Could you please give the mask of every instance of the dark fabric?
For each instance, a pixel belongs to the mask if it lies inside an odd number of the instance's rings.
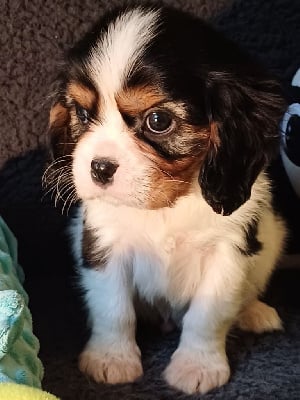
[[[258,400],[270,400],[279,399],[294,400],[299,399],[300,387],[300,312],[299,290],[300,273],[295,271],[281,271],[274,275],[267,298],[268,302],[276,306],[284,323],[285,331],[262,335],[246,334],[239,331],[232,331],[228,339],[227,350],[232,371],[232,377],[227,385],[204,396],[197,395],[190,397],[177,392],[169,388],[162,378],[162,373],[178,343],[179,332],[163,335],[148,326],[138,326],[137,337],[142,353],[144,376],[141,380],[133,384],[111,386],[92,383],[80,373],[77,367],[77,357],[87,337],[84,314],[79,299],[74,290],[76,280],[61,276],[36,279],[27,283],[27,288],[30,294],[35,329],[41,341],[41,357],[46,369],[44,388],[66,400],[115,400],[119,399],[138,400],[179,400],[198,399],[241,400],[245,399]]]
[[[80,0],[65,1],[61,0],[2,0],[0,18],[0,110],[0,213],[18,238],[20,261],[26,271],[27,283],[26,287],[30,295],[35,331],[41,342],[41,357],[45,366],[44,388],[65,399],[188,399],[189,397],[171,390],[162,382],[161,373],[178,341],[179,333],[164,337],[147,327],[139,327],[138,340],[142,347],[145,376],[140,382],[131,385],[113,386],[96,385],[86,380],[79,372],[76,365],[77,355],[86,337],[84,315],[72,273],[72,266],[64,231],[68,220],[67,214],[62,216],[49,197],[42,198],[41,180],[45,159],[43,148],[48,140],[46,131],[49,106],[49,95],[63,51],[82,35],[107,8],[119,3],[119,0],[104,1]],[[245,335],[235,331],[229,338],[228,349],[233,374],[229,384],[202,398],[213,399],[298,399],[300,391],[300,321],[298,291],[300,279],[299,272],[286,270],[278,273],[270,286],[268,297],[269,303],[278,304],[286,328],[285,332],[261,336]],[[211,19],[214,24],[279,75],[285,85],[289,83],[295,71],[300,65],[300,2],[296,0],[275,0],[271,1],[251,0],[168,0],[164,2]],[[277,187],[283,208],[289,211],[289,219],[294,220],[291,203],[296,211],[297,201],[289,202],[293,194],[287,184],[281,168],[277,166],[274,173],[278,178]]]

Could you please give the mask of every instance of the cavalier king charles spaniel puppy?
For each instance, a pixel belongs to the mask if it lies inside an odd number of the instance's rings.
[[[231,374],[224,346],[228,332],[234,326],[257,333],[280,329],[281,322],[276,310],[259,300],[282,251],[285,235],[285,224],[273,210],[269,178],[264,170],[279,148],[279,123],[285,107],[279,84],[255,64],[232,43],[196,17],[168,7],[136,5],[124,7],[109,13],[70,51],[59,78],[50,116],[50,127],[53,161],[45,174],[45,179],[67,203],[76,199],[79,203],[78,212],[72,230],[74,254],[91,326],[91,336],[80,357],[79,368],[97,382],[117,383],[132,382],[143,374],[140,351],[135,339],[137,309],[151,311],[165,324],[172,322],[182,328],[180,342],[163,375],[169,385],[187,393],[204,393],[227,382]]]

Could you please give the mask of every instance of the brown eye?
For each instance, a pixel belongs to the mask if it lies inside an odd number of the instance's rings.
[[[153,111],[147,116],[146,121],[146,127],[149,132],[153,134],[164,134],[168,133],[174,128],[175,122],[169,113],[168,113],[164,111]]]
[[[89,120],[89,115],[87,110],[78,104],[75,105],[76,114],[78,118],[81,122],[83,124],[87,124]]]

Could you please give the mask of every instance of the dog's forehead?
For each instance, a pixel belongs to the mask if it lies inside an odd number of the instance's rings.
[[[113,96],[121,90],[124,86],[133,69],[137,67],[146,48],[157,33],[159,24],[159,9],[143,9],[141,6],[130,10],[124,11],[108,23],[107,29],[103,30],[95,43],[90,50],[86,65],[97,88],[105,97],[109,96]]]

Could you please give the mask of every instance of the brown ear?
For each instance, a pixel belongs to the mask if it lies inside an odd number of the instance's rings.
[[[57,102],[51,107],[49,121],[49,129],[48,131],[52,157],[56,159],[70,153],[70,146],[69,139],[70,115],[67,108],[60,102]]]

